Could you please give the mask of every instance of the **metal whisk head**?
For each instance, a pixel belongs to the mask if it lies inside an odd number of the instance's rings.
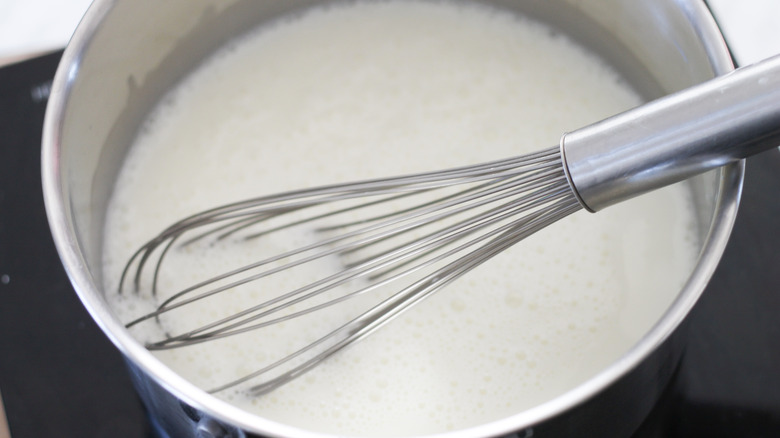
[[[266,297],[250,307],[183,333],[173,333],[146,346],[152,350],[178,348],[256,330],[329,308],[360,296],[378,295],[372,306],[299,349],[269,362],[250,374],[211,390],[220,391],[255,378],[263,381],[249,390],[254,394],[267,393],[300,375],[344,347],[364,337],[410,307],[512,245],[552,223],[582,208],[572,191],[562,166],[559,146],[532,154],[483,164],[421,174],[300,190],[225,205],[186,218],[172,225],[142,246],[127,263],[120,284],[120,291],[131,277],[136,291],[147,285],[154,296],[159,296],[159,275],[167,259],[195,242],[241,240],[240,245],[261,246],[271,234],[288,233],[293,229],[308,230],[311,241],[283,250],[166,295],[156,310],[128,323],[128,328],[176,310],[239,287],[258,288]],[[332,258],[339,261],[331,273],[316,268],[319,278],[306,280],[289,290],[279,291],[275,277]]]

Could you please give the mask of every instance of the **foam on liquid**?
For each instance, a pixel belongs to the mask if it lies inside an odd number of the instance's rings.
[[[232,201],[295,188],[458,166],[522,154],[557,144],[560,134],[641,103],[638,97],[602,61],[542,25],[486,7],[410,1],[370,2],[319,8],[265,27],[228,47],[195,72],[164,100],[145,126],[126,161],[111,202],[106,226],[105,269],[108,290],[114,290],[125,261],[141,243],[187,214]],[[443,290],[374,335],[343,352],[301,378],[267,396],[251,399],[239,390],[217,394],[259,415],[306,429],[348,435],[389,435],[422,434],[463,428],[502,418],[542,403],[580,384],[627,351],[662,314],[684,281],[694,261],[693,216],[683,187],[673,187],[594,214],[580,212],[531,237]],[[289,330],[160,353],[161,361],[207,389],[253,370],[258,362],[312,335],[304,329]],[[162,280],[165,288],[177,281],[192,282],[207,270],[219,271],[242,256],[229,247],[218,254],[225,264],[216,267],[213,252],[196,253]],[[117,314],[125,322],[152,306],[147,292],[137,297],[113,297]],[[159,337],[159,326],[148,324],[136,334],[141,339]],[[189,316],[209,321],[210,305]],[[224,305],[240,308],[248,303],[234,301]]]

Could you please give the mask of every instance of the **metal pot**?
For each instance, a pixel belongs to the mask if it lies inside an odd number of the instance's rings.
[[[307,1],[201,0],[96,0],[73,37],[56,75],[45,120],[43,140],[43,187],[49,221],[56,246],[77,293],[98,324],[126,357],[139,393],[159,426],[172,436],[321,436],[250,415],[198,389],[163,365],[129,334],[105,302],[101,268],[102,231],[106,205],[120,165],[141,121],[162,94],[207,56],[235,36],[267,20],[314,2]],[[736,214],[743,176],[743,165],[734,165],[698,177],[688,182],[695,196],[700,232],[701,250],[699,260],[682,291],[660,321],[625,355],[585,383],[548,402],[524,412],[448,436],[494,436],[514,433],[518,436],[626,436],[633,432],[649,411],[675,369],[683,348],[685,317],[705,287],[725,247]],[[733,69],[730,56],[715,23],[702,0],[657,0],[642,2],[631,0],[484,0],[506,8],[515,9],[549,23],[593,49],[616,67],[648,99],[690,86]]]

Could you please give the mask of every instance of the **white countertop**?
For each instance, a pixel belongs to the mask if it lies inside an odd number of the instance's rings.
[[[10,60],[27,57],[31,55],[58,49],[66,45],[78,23],[93,0],[0,0],[0,64],[5,64],[4,60]]]
[[[0,0],[0,65],[36,54],[64,47],[92,0]],[[718,19],[739,64],[744,65],[754,62],[780,52],[780,0],[708,0]]]
[[[776,54],[780,54],[780,0],[707,0],[715,15],[739,65],[747,65]]]

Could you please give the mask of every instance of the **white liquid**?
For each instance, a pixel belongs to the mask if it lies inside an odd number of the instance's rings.
[[[562,133],[639,104],[639,98],[601,61],[545,27],[505,13],[474,6],[400,1],[389,3],[362,3],[319,9],[264,28],[220,53],[186,80],[153,114],[127,159],[112,200],[106,226],[105,268],[110,290],[114,291],[123,265],[135,249],[166,226],[188,214],[231,201],[294,188],[457,166],[517,155],[555,145]],[[306,429],[348,435],[424,434],[463,428],[502,418],[544,402],[580,384],[627,351],[664,312],[689,273],[697,251],[692,236],[693,215],[682,187],[672,187],[593,215],[583,211],[533,236],[435,295],[368,339],[344,351],[310,373],[265,397],[247,398],[239,391],[218,395],[262,416]],[[256,369],[256,364],[312,334],[298,329],[160,353],[159,357],[172,368],[207,389]],[[208,269],[219,271],[240,256],[229,249],[220,252],[218,267],[210,250],[202,260],[178,267],[161,281],[165,289],[177,281],[190,282]],[[116,297],[116,313],[126,322],[151,307],[147,292],[140,299]],[[140,339],[159,337],[155,323],[136,333]],[[209,321],[209,305],[190,317]],[[178,321],[166,321],[166,329],[176,328]],[[239,308],[248,304],[234,301],[226,305]]]

